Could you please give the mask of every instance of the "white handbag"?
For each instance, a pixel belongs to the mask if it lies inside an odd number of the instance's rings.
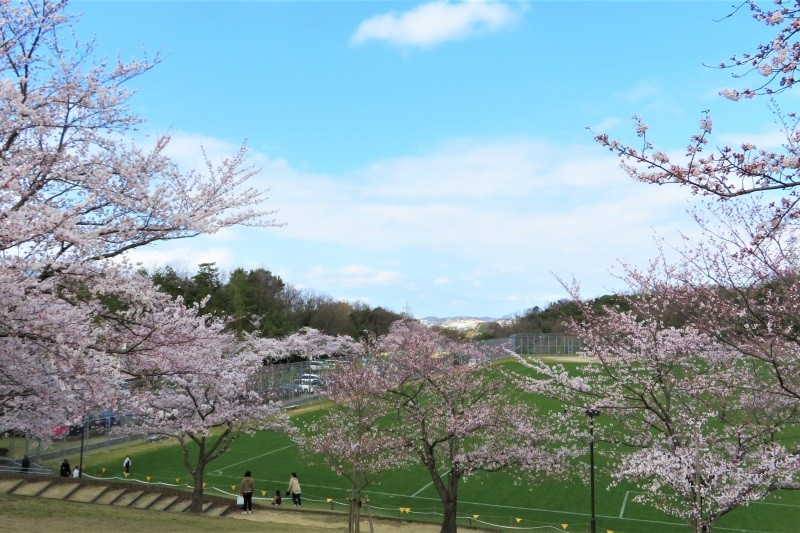
[[[236,505],[244,505],[244,498],[242,495],[238,495],[240,496],[237,496]]]

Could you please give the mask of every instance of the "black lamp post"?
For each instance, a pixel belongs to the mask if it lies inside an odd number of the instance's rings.
[[[590,492],[591,508],[590,533],[596,533],[595,502],[595,477],[594,454],[594,418],[600,415],[600,411],[593,407],[585,410],[586,414],[589,418],[590,446]]]
[[[82,470],[84,451],[84,446],[87,427],[87,416],[83,414],[80,452],[78,468],[79,470],[79,478],[82,478]]]

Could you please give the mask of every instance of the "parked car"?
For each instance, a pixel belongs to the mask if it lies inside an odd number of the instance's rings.
[[[278,390],[281,395],[288,395],[293,396],[302,394],[304,391],[302,385],[298,382],[293,383],[289,383],[279,386]]]
[[[309,367],[312,372],[317,372],[325,370],[331,368],[333,364],[333,362],[329,360],[313,360],[309,362]]]
[[[306,373],[300,374],[300,381],[303,382],[309,383],[313,385],[320,385],[320,377],[316,374]]]
[[[298,379],[291,383],[285,384],[280,387],[280,391],[284,394],[298,395],[301,394],[311,393],[315,392],[314,385],[309,381],[305,381]]]

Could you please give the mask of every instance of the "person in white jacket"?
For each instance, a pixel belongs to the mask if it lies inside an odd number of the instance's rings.
[[[288,496],[291,494],[294,506],[301,506],[301,489],[297,475],[294,471],[291,475],[288,488],[286,494]]]

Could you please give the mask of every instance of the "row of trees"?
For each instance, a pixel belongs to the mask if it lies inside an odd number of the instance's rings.
[[[124,252],[156,242],[189,237],[235,225],[273,225],[270,213],[258,210],[266,196],[247,185],[257,170],[245,166],[245,149],[220,162],[207,161],[205,172],[184,172],[164,154],[169,137],[154,138],[148,150],[125,138],[141,120],[129,113],[124,83],[152,68],[159,61],[106,64],[92,57],[92,43],[72,42],[66,1],[47,0],[23,2],[0,0],[0,219],[0,294],[0,430],[22,431],[33,437],[49,438],[52,427],[78,423],[88,411],[116,409],[151,433],[174,436],[183,448],[185,465],[194,478],[193,511],[201,510],[205,468],[242,434],[268,428],[293,432],[280,406],[252,388],[265,357],[318,357],[360,352],[361,345],[336,333],[385,332],[396,314],[302,296],[266,271],[235,271],[224,285],[211,264],[190,279],[165,269],[151,277],[125,263]],[[453,481],[476,467],[453,457]],[[446,433],[469,420],[471,409],[462,410],[460,417],[440,429]],[[393,385],[395,392],[415,386],[408,377],[413,365],[406,365],[404,383]],[[309,328],[285,335],[304,325],[318,326],[330,335]],[[406,337],[410,343],[423,331],[414,329]],[[449,507],[455,513],[455,493],[450,490]],[[459,413],[455,404],[442,414]],[[415,351],[421,362],[430,353]],[[425,403],[441,412],[433,398]],[[429,450],[427,464],[438,461]],[[487,421],[504,419],[482,414]],[[470,433],[461,427],[458,436]],[[461,385],[469,393],[468,380]]]
[[[312,328],[330,335],[348,335],[357,339],[367,331],[380,335],[387,332],[390,324],[404,316],[381,307],[373,308],[362,302],[350,303],[306,290],[301,290],[284,282],[280,277],[264,269],[246,270],[238,268],[227,274],[223,273],[212,263],[200,264],[196,275],[178,271],[170,266],[158,269],[149,274],[160,290],[176,298],[180,297],[188,306],[203,304],[202,313],[226,318],[228,331],[254,333],[263,337],[276,338],[285,336],[304,328]]]

